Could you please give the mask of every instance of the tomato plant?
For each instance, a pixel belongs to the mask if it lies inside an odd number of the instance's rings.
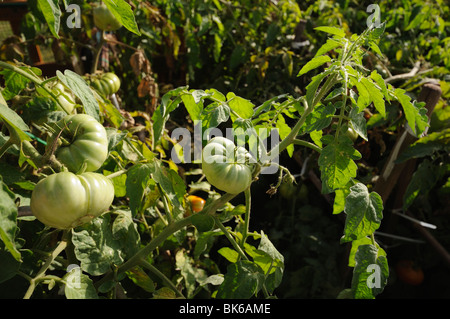
[[[387,21],[367,25],[367,12],[351,3],[311,2],[299,4],[289,0],[274,2],[201,1],[197,2],[164,0],[155,2],[105,0],[103,6],[82,1],[82,28],[71,28],[63,22],[59,6],[30,5],[30,12],[24,20],[25,41],[16,40],[16,51],[32,42],[50,44],[60,57],[71,56],[72,69],[61,69],[54,74],[26,59],[8,58],[2,50],[0,101],[0,205],[0,257],[5,266],[0,271],[0,294],[28,298],[122,298],[171,298],[258,299],[285,296],[375,298],[388,289],[390,245],[383,242],[382,224],[399,211],[398,202],[405,212],[418,211],[431,219],[438,215],[426,210],[434,205],[424,202],[423,194],[430,193],[444,203],[448,188],[448,126],[446,104],[440,99],[430,123],[429,99],[417,95],[424,74],[440,78],[443,96],[448,97],[448,86],[439,71],[448,61],[436,62],[435,56],[445,45],[446,30],[440,27],[441,21],[419,13],[422,6],[411,0],[404,6],[414,7],[416,17],[383,1]],[[388,63],[394,51],[388,45],[396,33],[427,48],[415,30],[420,26],[436,38],[426,61],[437,66],[403,82],[388,72],[404,70],[402,63]],[[420,160],[408,186],[392,201],[387,201],[390,179],[401,161]],[[343,257],[351,277],[338,278]],[[396,140],[412,142],[410,146],[396,147]],[[405,23],[394,30],[391,18]],[[429,14],[439,12],[431,5]],[[429,191],[441,187],[440,193]]]

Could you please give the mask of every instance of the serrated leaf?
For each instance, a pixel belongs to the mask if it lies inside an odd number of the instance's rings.
[[[422,104],[410,103],[411,98],[405,94],[405,90],[396,88],[394,91],[394,95],[402,106],[405,114],[405,117],[412,132],[418,138],[425,130],[428,125],[428,118],[426,115],[427,110]]]
[[[348,195],[350,192],[349,188],[340,188],[335,190],[335,196],[333,204],[333,214],[338,214],[344,211],[345,205],[345,199]]]
[[[315,55],[315,57],[320,56],[342,45],[341,42],[337,41],[333,39],[328,39],[325,44],[322,45],[318,50]]]
[[[352,291],[355,299],[373,299],[377,295],[383,291],[386,285],[389,274],[389,268],[386,257],[383,255],[379,254],[379,250],[373,245],[360,245],[355,255],[355,261],[356,261],[352,279]]]
[[[419,139],[402,152],[397,159],[396,163],[400,163],[411,158],[418,158],[427,156],[431,155],[435,152],[441,150],[446,152],[450,152],[450,127],[441,131],[431,133]]]
[[[141,163],[135,165],[129,169],[127,173],[126,186],[126,191],[129,198],[129,206],[134,217],[137,214],[141,205],[145,191],[148,186],[151,179],[151,175],[154,171],[154,166],[151,164],[145,164]]]
[[[58,35],[60,27],[61,11],[59,5],[58,0],[38,0],[38,5],[48,25],[51,32],[55,37],[59,39],[59,35]]]
[[[126,1],[122,0],[105,0],[103,1],[111,12],[118,20],[122,25],[130,31],[140,36],[141,34],[137,25],[135,19],[133,12],[130,5]]]
[[[236,263],[239,259],[239,253],[233,249],[232,249],[228,247],[223,247],[218,250],[218,253],[221,255],[230,262],[232,263]]]
[[[313,77],[311,82],[310,82],[306,88],[306,95],[305,95],[308,106],[308,107],[312,108],[316,106],[314,105],[313,105],[317,90],[323,80],[331,71],[332,70],[328,69],[327,70]]]
[[[113,264],[120,265],[123,261],[121,249],[122,245],[120,241],[114,238],[110,224],[110,214],[106,214],[94,219],[89,223],[78,227],[72,230],[72,242],[74,246],[74,251],[77,258],[81,263],[81,269],[94,276],[98,276],[104,274],[109,270]]]
[[[219,287],[216,298],[221,299],[248,299],[255,295],[261,288],[264,281],[264,274],[261,268],[254,263],[246,260],[242,260],[238,262],[230,264],[227,268],[227,272],[224,277],[224,281]]]
[[[339,37],[345,37],[345,31],[341,29],[336,27],[322,26],[314,28],[315,30],[324,32],[330,34],[335,35]]]
[[[143,289],[148,292],[154,292],[155,290],[155,286],[152,280],[143,270],[140,266],[136,266],[125,272],[127,276],[134,284],[135,284]]]
[[[78,267],[74,267],[64,278],[66,283],[65,285],[64,292],[67,299],[98,299],[97,293],[92,281],[88,275],[82,273],[81,269]]]
[[[138,250],[140,246],[141,242],[139,233],[137,227],[132,218],[131,211],[125,210],[117,210],[113,213],[117,215],[112,225],[112,233],[113,237],[121,242],[122,247],[122,251],[125,257],[130,257],[134,255]]]
[[[0,238],[3,242],[6,248],[16,261],[21,261],[21,253],[17,248],[15,244],[15,238],[17,230],[17,215],[18,211],[15,202],[15,196],[8,188],[3,182],[0,175]]]
[[[372,245],[373,243],[371,238],[369,237],[364,237],[359,239],[351,242],[351,249],[349,255],[349,259],[348,266],[351,267],[355,267],[356,263],[356,258],[355,260],[356,253],[358,250],[359,246],[364,245]],[[375,242],[375,246],[378,250],[377,254],[380,256],[387,256],[386,252]]]
[[[378,229],[381,223],[383,207],[383,202],[380,195],[374,192],[370,193],[365,185],[361,183],[358,183],[350,188],[350,193],[346,198],[345,208],[344,211],[347,214],[344,229],[344,235],[341,239],[341,242],[347,242],[359,239],[372,234],[377,229]]]
[[[56,74],[59,80],[66,86],[80,99],[86,114],[87,114],[93,117],[98,121],[100,120],[99,111],[99,106],[98,102],[95,97],[88,85],[83,78],[76,73],[70,70],[65,70],[63,75],[60,71],[56,71]]]
[[[307,116],[304,124],[300,131],[303,133],[309,133],[313,131],[319,131],[329,126],[330,125],[336,110],[332,103],[325,104],[327,105],[322,104],[317,107]]]
[[[30,130],[28,126],[22,119],[18,114],[5,105],[0,104],[0,120],[7,126],[10,136],[16,144],[22,141],[29,141],[32,139],[25,132]]]
[[[385,107],[385,103],[383,98],[383,94],[381,92],[370,79],[366,78],[362,78],[361,81],[367,90],[368,93],[371,101],[372,101],[374,105],[376,110],[384,117],[386,117]]]
[[[434,165],[426,158],[418,167],[414,173],[408,185],[403,198],[403,210],[405,211],[412,205],[414,201],[419,195],[426,196],[428,193],[434,186],[438,180],[439,176],[438,172],[439,168],[438,166]]]
[[[202,97],[203,97],[207,95],[205,91],[199,90],[193,90],[188,94],[183,94],[181,97],[185,107],[193,121],[198,120],[200,120],[201,116],[201,113],[203,109],[203,102]],[[200,93],[203,91],[204,95]]]
[[[325,55],[320,55],[322,56],[317,56],[304,65],[297,75],[298,76],[300,76],[310,71],[319,67],[325,63],[331,61],[331,59],[329,56]]]
[[[154,112],[152,116],[153,125],[154,141],[155,143],[159,143],[160,139],[163,135],[164,129],[165,129],[165,125],[169,118],[171,112],[175,110],[179,105],[182,100],[180,94],[187,88],[183,87],[179,87],[164,94],[161,99],[161,103]]]
[[[185,250],[180,250],[175,254],[176,265],[180,272],[180,273],[184,279],[185,288],[187,293],[187,298],[192,298],[194,292],[196,288],[197,284],[203,282],[207,277],[206,271],[203,269],[198,267],[194,267],[192,258],[186,254]]]
[[[240,117],[244,119],[248,119],[252,118],[254,112],[253,107],[254,109],[254,104],[250,101],[241,97],[237,96],[232,92],[229,92],[226,97],[227,98],[227,102],[231,109],[237,113]]]
[[[338,188],[345,187],[350,180],[352,178],[356,177],[357,165],[353,160],[360,159],[362,155],[353,147],[352,142],[348,137],[341,135],[338,141],[334,140],[322,149],[318,162],[321,170],[322,188],[322,193],[329,193]]]
[[[352,109],[349,115],[350,117],[350,123],[355,132],[365,140],[368,141],[367,132],[367,126],[363,111],[359,113],[357,109]]]
[[[227,121],[230,117],[230,107],[225,103],[221,103],[213,102],[203,109],[201,117],[202,122],[202,126],[204,130],[217,127],[220,124]]]
[[[373,70],[370,75],[371,79],[375,81],[381,89],[382,92],[386,101],[390,102],[390,96],[385,82],[383,78],[380,74],[378,74],[376,70]]]
[[[161,165],[160,162],[154,162],[154,171],[152,175],[154,181],[159,184],[169,203],[173,208],[172,213],[174,218],[177,219],[183,216],[184,210],[182,203],[183,201],[183,197],[186,193],[186,186],[182,178],[173,170]]]

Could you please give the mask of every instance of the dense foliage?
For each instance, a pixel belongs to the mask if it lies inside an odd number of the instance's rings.
[[[449,117],[450,77],[449,6],[442,1],[427,3],[415,0],[379,1],[375,7],[370,1],[225,1],[123,0],[98,2],[37,0],[27,2],[27,13],[21,21],[21,35],[5,39],[0,49],[0,187],[0,296],[6,298],[303,298],[387,298],[403,295],[448,297],[448,253],[444,247],[449,247]],[[30,60],[28,44],[51,47],[58,72]],[[211,136],[231,131],[233,140],[208,142]],[[65,10],[70,3],[79,6],[81,15],[79,27],[71,10]],[[62,214],[54,222],[46,222],[51,214]],[[64,181],[74,192],[71,197]]]

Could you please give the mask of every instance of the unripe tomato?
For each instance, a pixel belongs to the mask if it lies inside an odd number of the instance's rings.
[[[108,140],[105,128],[95,119],[89,115],[85,114],[78,114],[74,115],[69,115],[58,121],[55,125],[58,132],[62,129],[61,137],[70,144],[66,145],[62,144],[58,148],[55,154],[57,159],[63,164],[72,172],[79,172],[85,164],[85,172],[95,171],[100,168],[108,156]],[[57,134],[53,134],[47,142],[47,147],[52,147],[53,141]]]
[[[398,277],[401,281],[410,285],[418,285],[422,283],[424,279],[424,274],[421,268],[415,265],[415,263],[411,260],[401,260],[396,264],[395,269]]]
[[[108,210],[114,198],[114,186],[110,179],[101,174],[89,172],[78,175],[68,172],[60,172],[49,176],[38,182],[32,193],[30,205],[32,212],[37,219],[48,226],[60,229],[68,229],[73,228],[88,222]]]
[[[50,89],[57,98],[59,103],[56,103],[57,106],[57,110],[62,111],[67,111],[69,115],[71,113],[72,113],[76,105],[74,97],[71,91],[68,90],[62,83],[58,81],[53,82],[48,85]],[[64,108],[63,110],[61,106],[60,105],[61,103]]]
[[[105,4],[101,4],[103,5],[98,6],[93,9],[93,13],[94,23],[96,27],[104,31],[114,31],[120,28],[122,25],[107,7]]]
[[[111,95],[115,93],[119,90],[121,83],[119,78],[114,73],[110,72],[107,73],[99,75],[97,75],[91,76],[90,85],[100,93],[105,96],[107,96]]]
[[[196,213],[200,212],[203,208],[205,204],[206,201],[202,198],[194,195],[189,195],[187,198],[188,202],[190,205],[192,212]]]
[[[110,89],[110,94],[112,94],[116,93],[119,89],[121,84],[120,80],[117,75],[111,72],[107,72],[102,76],[102,80],[107,83]]]
[[[252,181],[252,174],[253,166],[249,162],[251,156],[245,148],[235,145],[231,140],[221,137],[215,137],[209,141],[203,150],[202,155],[202,169],[209,183],[221,190],[233,194],[237,194],[247,189],[250,185]]]

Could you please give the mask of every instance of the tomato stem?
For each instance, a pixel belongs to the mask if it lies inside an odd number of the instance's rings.
[[[154,266],[146,260],[142,258],[140,262],[141,266],[142,266],[150,271],[158,277],[170,288],[180,297],[184,299],[186,299],[186,298],[179,290],[170,279],[166,276]]]

